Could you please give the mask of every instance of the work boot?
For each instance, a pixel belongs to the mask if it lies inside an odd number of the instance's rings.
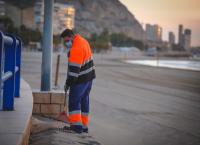
[[[70,125],[70,130],[75,131],[73,132],[79,133],[79,134],[83,132],[83,127],[80,125]]]
[[[87,127],[83,127],[82,132],[84,133],[88,133],[88,128]]]

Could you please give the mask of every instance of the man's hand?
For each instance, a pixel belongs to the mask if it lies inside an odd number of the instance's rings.
[[[67,79],[64,86],[65,93],[66,92],[67,92],[69,88],[68,84],[67,83]]]
[[[64,88],[65,92],[67,92],[69,88],[70,87],[66,84],[65,83]]]

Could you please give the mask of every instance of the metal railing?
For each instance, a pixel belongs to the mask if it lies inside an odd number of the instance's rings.
[[[22,44],[20,39],[8,34],[5,34],[0,31],[0,87],[1,85],[0,92],[0,110],[14,110],[14,98],[20,96],[20,74],[21,54],[21,50]]]

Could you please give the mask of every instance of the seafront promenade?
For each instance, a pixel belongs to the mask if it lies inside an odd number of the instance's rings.
[[[165,68],[159,68],[125,63],[121,61],[126,58],[131,59],[140,59],[141,57],[128,54],[118,53],[112,54],[99,54],[94,56],[97,74],[97,78],[94,82],[94,87],[91,96],[91,115],[90,134],[101,143],[107,145],[162,145],[200,145],[200,114],[200,72]],[[22,77],[29,83],[33,90],[40,88],[41,53],[35,52],[23,52],[22,59]],[[66,56],[62,55],[60,68],[59,79],[58,80],[61,90],[66,78],[67,67]],[[54,63],[53,72],[55,72],[56,56],[55,53],[53,59]],[[48,134],[42,134],[47,136]]]

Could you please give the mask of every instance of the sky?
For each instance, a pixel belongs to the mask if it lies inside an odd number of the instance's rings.
[[[147,23],[160,25],[163,29],[163,40],[168,40],[168,32],[171,31],[175,33],[176,37],[176,41],[177,43],[178,27],[179,24],[183,24],[185,29],[186,28],[190,28],[192,31],[192,46],[200,46],[200,0],[120,0],[129,10],[144,27],[146,23]]]

